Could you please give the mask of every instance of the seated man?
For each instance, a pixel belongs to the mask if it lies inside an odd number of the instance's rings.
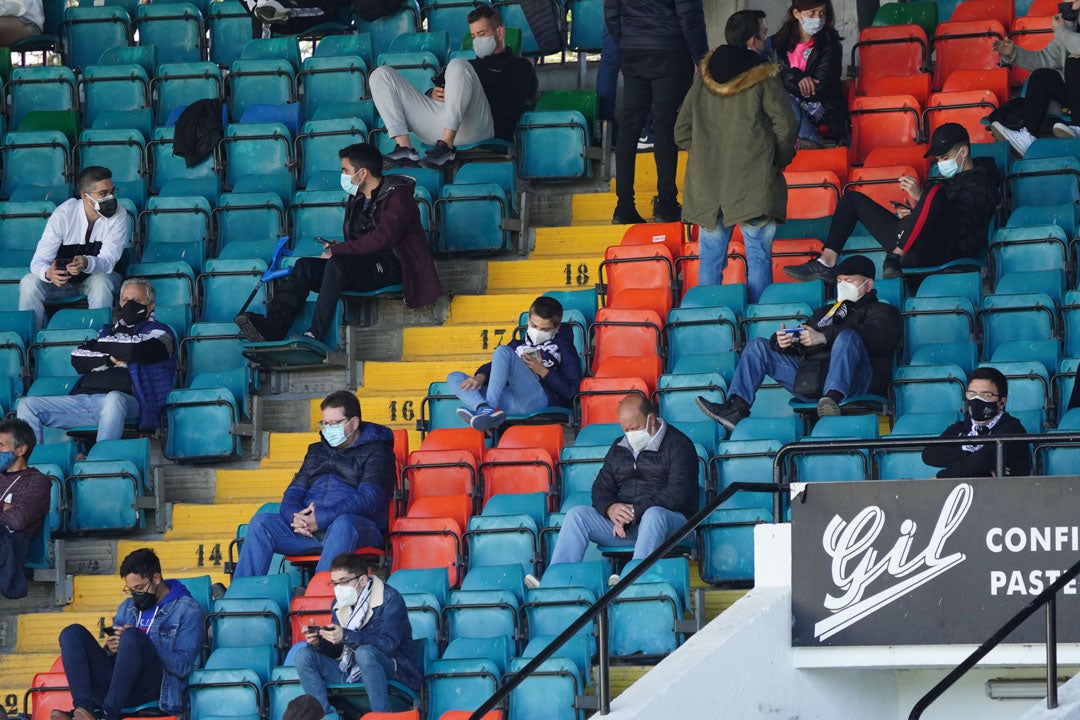
[[[529,309],[528,328],[524,339],[516,339],[496,348],[490,362],[480,367],[472,377],[458,371],[451,372],[446,379],[456,395],[467,407],[458,409],[458,415],[474,429],[486,431],[502,424],[507,414],[526,415],[551,406],[570,407],[581,381],[581,362],[573,341],[573,328],[561,325],[563,310],[561,303],[553,298],[541,296],[535,299]]]
[[[737,364],[726,403],[716,403],[699,396],[696,403],[704,414],[731,430],[749,414],[757,391],[767,374],[803,401],[817,399],[818,416],[840,415],[839,403],[844,399],[868,393],[885,395],[891,378],[893,358],[901,340],[903,327],[899,310],[879,300],[873,288],[875,268],[873,262],[862,256],[851,256],[837,266],[837,300],[817,309],[808,321],[793,329],[784,326],[768,339],[757,337],[748,343]]]
[[[419,209],[413,195],[415,181],[408,176],[394,175],[383,178],[383,158],[373,145],[357,143],[340,150],[342,187],[347,196],[341,242],[323,241],[324,251],[318,258],[306,257],[297,261],[290,274],[276,281],[266,315],[250,312],[241,313],[234,319],[245,338],[252,342],[282,340],[306,303],[309,291],[319,292],[310,327],[303,335],[321,339],[329,327],[343,291],[370,291],[401,283],[407,306],[417,308],[433,303],[443,292],[430,251],[427,236],[421,224]]]
[[[20,282],[19,309],[33,311],[38,329],[44,326],[44,305],[45,301],[85,294],[90,309],[112,307],[121,278],[114,270],[130,234],[128,213],[116,201],[116,190],[110,169],[98,166],[89,166],[78,175],[76,187],[81,197],[68,199],[57,207],[50,217],[30,263],[30,271]]]
[[[12,45],[32,35],[43,33],[44,19],[43,5],[41,0],[25,0],[25,2],[5,6],[13,10],[22,5],[22,12],[17,15],[11,14],[0,14],[0,47],[8,48]]]
[[[179,580],[164,580],[159,559],[151,549],[141,548],[130,553],[121,564],[119,573],[130,596],[120,604],[111,627],[104,628],[107,635],[103,649],[93,634],[80,624],[67,625],[59,635],[61,656],[74,704],[72,713],[52,709],[49,720],[115,720],[122,717],[121,709],[155,701],[165,714],[177,715],[185,712],[188,678],[206,641],[203,609]]]
[[[13,419],[0,422],[0,467],[5,468],[0,475],[0,594],[9,599],[21,598],[27,594],[27,582],[23,567],[30,542],[39,531],[50,506],[51,480],[33,467],[28,467],[27,462],[36,443],[33,431],[24,421]]]
[[[305,644],[295,654],[294,663],[304,692],[318,701],[328,718],[338,717],[328,700],[326,686],[332,684],[362,682],[373,712],[389,712],[388,681],[397,681],[418,692],[423,679],[413,660],[412,631],[404,601],[398,591],[370,573],[364,560],[347,552],[333,558],[330,564],[330,583],[334,591],[331,624],[323,627],[308,625],[304,631]]]
[[[380,546],[388,524],[388,508],[394,491],[396,471],[392,432],[386,426],[361,421],[361,406],[355,395],[347,391],[334,391],[321,402],[321,439],[309,447],[301,467],[285,491],[279,513],[257,513],[250,521],[234,577],[266,575],[274,552],[290,555],[322,554],[315,572],[327,570],[333,558],[363,546]]]
[[[1018,419],[1005,412],[1007,397],[1007,378],[993,367],[980,367],[973,370],[969,377],[966,394],[965,418],[951,425],[942,432],[941,438],[969,437],[976,438],[983,435],[1026,435],[1027,431]],[[996,444],[978,444],[974,443],[965,445],[929,445],[923,450],[922,459],[928,465],[945,468],[936,474],[936,478],[967,478],[996,476]],[[1031,474],[1031,460],[1029,443],[1011,442],[1005,445],[1004,474],[1011,476],[1027,476]]]
[[[824,279],[831,282],[836,273],[834,266],[845,243],[860,221],[887,253],[883,268],[883,278],[902,277],[904,267],[926,267],[984,254],[989,223],[1001,201],[1001,177],[993,160],[989,158],[972,158],[968,131],[957,123],[945,123],[934,131],[926,157],[935,157],[942,178],[928,178],[922,189],[915,178],[903,175],[898,182],[915,205],[894,203],[895,214],[862,193],[849,190],[839,199],[820,258],[784,269],[789,276],[799,280]]]
[[[644,559],[698,510],[698,460],[692,441],[684,434],[660,418],[652,402],[639,393],[630,393],[618,404],[618,419],[625,435],[614,443],[607,453],[592,488],[592,505],[574,507],[565,516],[551,560],[551,564],[581,562],[591,541],[604,545],[634,547],[633,559]],[[524,582],[531,588],[539,587],[539,580],[528,574]],[[612,586],[620,579],[615,574],[608,579]]]
[[[119,316],[116,322],[101,329],[97,338],[85,342],[72,351],[71,360],[73,366],[81,375],[68,396],[27,396],[19,404],[16,416],[30,424],[38,443],[42,443],[42,427],[72,428],[82,426],[97,426],[97,441],[121,438],[126,419],[138,418],[140,430],[150,432],[158,429],[161,410],[175,381],[177,340],[170,327],[154,319],[154,289],[145,279],[128,279],[121,286]]]
[[[409,137],[410,130],[425,144],[433,145],[420,163],[427,167],[440,168],[455,158],[455,143],[470,144],[495,137],[511,140],[519,115],[534,104],[539,82],[531,62],[515,56],[505,45],[505,28],[497,11],[486,5],[479,5],[467,15],[476,60],[452,59],[435,81],[436,86],[425,95],[392,67],[377,67],[370,74],[370,88],[372,97],[389,135],[398,145],[386,158],[395,161],[420,161]]]

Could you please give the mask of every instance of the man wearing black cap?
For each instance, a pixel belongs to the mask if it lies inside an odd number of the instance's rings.
[[[862,193],[855,191],[845,192],[837,205],[821,257],[803,264],[784,268],[788,275],[799,280],[823,279],[832,282],[839,253],[860,221],[887,253],[883,267],[883,278],[902,277],[904,267],[923,267],[939,265],[961,258],[980,256],[984,253],[989,223],[1001,199],[1001,178],[994,161],[989,158],[972,158],[969,135],[964,127],[955,123],[946,123],[935,130],[925,157],[934,157],[941,177],[930,178],[921,188],[916,178],[902,176],[898,182],[911,200],[894,204],[895,214]]]
[[[855,255],[847,258],[836,267],[837,299],[817,309],[808,321],[797,328],[787,329],[784,325],[770,338],[755,338],[748,343],[737,364],[727,402],[719,404],[698,396],[697,404],[704,414],[720,423],[729,430],[749,414],[757,390],[767,374],[803,401],[817,400],[817,412],[820,417],[840,415],[840,402],[845,399],[868,393],[884,395],[891,379],[892,361],[902,337],[902,320],[897,309],[879,300],[874,289],[875,264],[866,257]]]

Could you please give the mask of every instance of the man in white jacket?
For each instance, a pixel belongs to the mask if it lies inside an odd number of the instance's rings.
[[[89,308],[112,308],[121,278],[114,270],[130,234],[127,210],[118,205],[111,170],[100,166],[89,166],[80,173],[77,180],[78,197],[64,201],[51,215],[30,263],[30,271],[20,282],[19,310],[33,310],[37,328],[44,324],[44,305],[46,301],[86,294]]]
[[[41,0],[20,0],[3,4],[4,11],[0,16],[0,47],[8,47],[32,35],[41,34],[44,24],[44,14]]]

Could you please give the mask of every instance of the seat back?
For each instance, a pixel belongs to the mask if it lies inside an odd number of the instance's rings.
[[[997,68],[999,58],[992,46],[994,40],[1004,39],[1006,34],[1003,25],[995,19],[951,22],[943,22],[938,25],[933,39],[935,52],[934,88],[940,90],[953,72],[959,70],[978,70]]]
[[[861,164],[871,149],[882,146],[906,146],[915,144],[919,138],[921,108],[918,102],[912,96],[897,96],[867,97],[857,97],[851,105],[852,134],[851,155],[850,159],[853,164]]]
[[[123,8],[114,6],[87,6],[85,7],[70,7],[65,10],[63,22],[61,26],[61,38],[64,49],[65,64],[75,70],[82,70],[98,62],[102,49],[132,45],[129,15]]]

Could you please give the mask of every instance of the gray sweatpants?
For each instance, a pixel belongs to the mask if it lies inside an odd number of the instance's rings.
[[[445,99],[441,103],[423,94],[393,67],[381,66],[372,71],[369,80],[371,95],[390,137],[402,136],[411,131],[425,144],[434,145],[446,129],[457,131],[456,145],[467,145],[491,138],[494,134],[491,110],[479,79],[470,63],[461,59],[454,59],[445,67]]]

